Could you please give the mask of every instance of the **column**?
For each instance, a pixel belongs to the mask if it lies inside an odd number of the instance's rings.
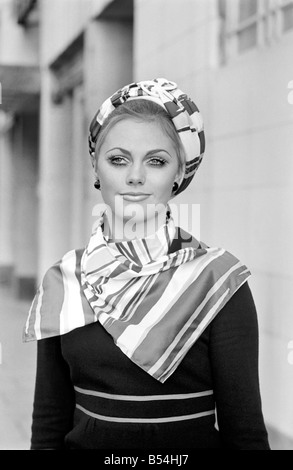
[[[13,235],[12,239],[13,247],[14,279],[15,297],[32,299],[35,293],[37,272],[38,242],[37,238],[38,228],[38,208],[37,189],[38,167],[38,113],[20,115],[16,118],[13,135],[13,186],[12,190],[13,204],[12,222],[13,230]]]
[[[65,96],[61,103],[57,104],[53,103],[51,91],[52,89],[51,78],[49,70],[42,70],[42,86],[40,132],[40,169],[39,192],[39,261],[38,274],[40,279],[48,268],[62,257],[70,248],[71,192],[71,174],[72,130],[71,126],[72,106],[71,96]]]
[[[10,143],[9,120],[2,112],[0,115],[0,285],[2,284],[10,286],[12,282],[13,268],[12,230],[13,216],[12,183],[12,153]]]

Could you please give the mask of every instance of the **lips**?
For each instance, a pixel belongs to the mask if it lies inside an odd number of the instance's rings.
[[[150,195],[150,194],[138,192],[131,192],[129,193],[125,193],[121,194],[124,200],[135,202],[139,202],[144,200],[148,198]]]

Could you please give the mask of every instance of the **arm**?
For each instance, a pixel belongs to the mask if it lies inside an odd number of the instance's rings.
[[[75,406],[74,391],[70,378],[69,366],[65,361],[62,355],[60,337],[55,337],[38,341],[37,364],[37,369],[34,401],[31,444],[31,449],[62,449],[64,446],[64,436],[72,429],[74,406]]]
[[[248,450],[269,450],[269,445],[261,407],[261,400],[259,386],[258,363],[258,327],[256,310],[249,286],[246,282],[233,296],[221,311],[212,323],[210,337],[210,353],[215,395],[217,406],[217,415],[220,433],[224,448]]]

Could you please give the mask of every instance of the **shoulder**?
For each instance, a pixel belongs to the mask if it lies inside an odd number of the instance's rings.
[[[50,306],[56,303],[62,304],[64,296],[64,290],[67,284],[73,279],[80,280],[80,263],[83,252],[83,248],[78,250],[71,250],[66,252],[64,256],[48,268],[41,280],[34,300],[41,299],[43,303],[47,302]]]
[[[242,310],[254,310],[256,309],[255,304],[251,290],[248,281],[246,281],[236,290],[234,294],[230,299],[226,306],[227,310],[236,308]]]
[[[217,246],[208,244],[202,240],[196,238],[191,234],[187,232],[181,227],[177,227],[176,235],[172,245],[173,251],[184,248],[192,248],[196,250],[199,256],[206,255],[211,258],[211,261],[213,261],[213,265],[221,264],[242,266],[246,268],[247,272],[250,274],[247,268],[236,255],[229,251],[225,248],[221,246]]]
[[[236,330],[240,331],[246,335],[249,331],[257,329],[257,312],[253,296],[248,282],[246,281],[237,289],[215,318],[211,325],[214,332],[226,332]]]
[[[56,280],[62,278],[62,274],[66,273],[68,271],[76,271],[80,267],[80,263],[84,250],[84,248],[78,249],[71,250],[67,252],[57,261],[49,267],[43,276],[42,283]]]
[[[62,312],[63,307],[66,296],[69,296],[72,291],[80,290],[80,261],[82,256],[83,250],[71,250],[65,254],[62,258],[48,268],[43,277],[38,287],[29,312],[24,331],[24,341],[29,341],[55,335],[60,329],[60,312]]]

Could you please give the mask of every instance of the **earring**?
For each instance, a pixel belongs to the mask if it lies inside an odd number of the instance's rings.
[[[178,190],[179,186],[177,182],[174,182],[172,190],[173,194],[174,193]]]
[[[94,184],[94,187],[98,190],[100,190],[101,185],[100,187],[100,181],[101,180],[97,179]]]

